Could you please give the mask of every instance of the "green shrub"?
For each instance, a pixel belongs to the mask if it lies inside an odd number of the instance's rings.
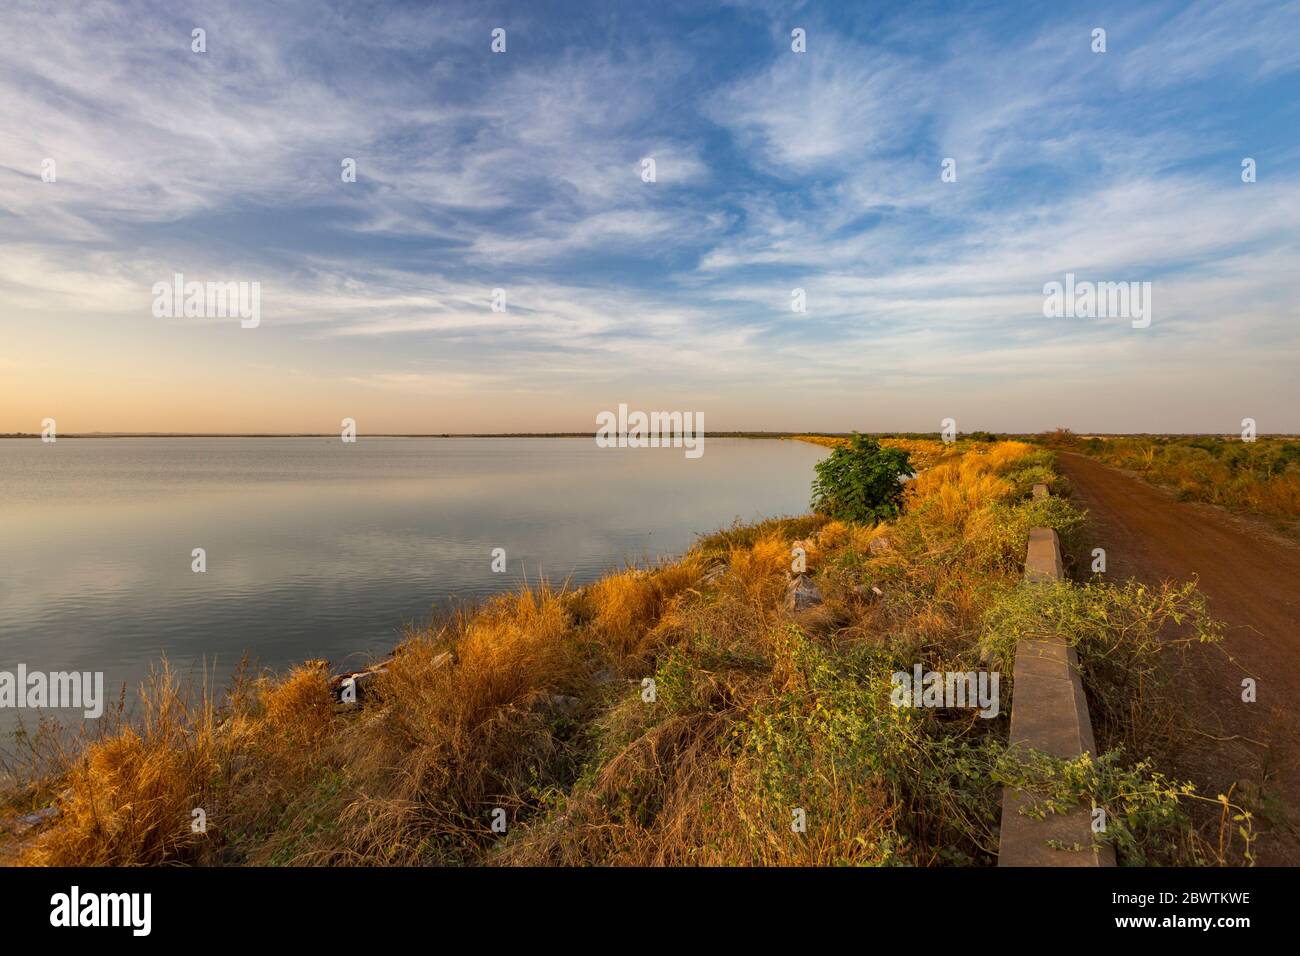
[[[913,471],[908,453],[902,449],[882,447],[876,440],[855,432],[848,447],[835,448],[829,456],[816,465],[816,476],[812,488],[812,506],[815,511],[835,519],[863,523],[884,521],[900,513],[904,487],[903,478]]]
[[[969,545],[977,555],[982,566],[1010,570],[1022,567],[1025,557],[1031,528],[1044,527],[1056,530],[1060,539],[1063,553],[1068,554],[1076,547],[1086,514],[1075,507],[1066,498],[1050,497],[1045,499],[1026,499],[1013,503],[996,503],[989,507],[990,520],[982,524],[970,539]]]
[[[1018,748],[1003,752],[991,774],[997,782],[1023,791],[1030,798],[1020,811],[1034,819],[1043,819],[1049,814],[1064,813],[1078,806],[1104,810],[1105,830],[1093,834],[1095,843],[1112,845],[1122,866],[1181,865],[1229,865],[1240,860],[1253,863],[1252,844],[1255,838],[1252,814],[1221,795],[1216,801],[1197,793],[1192,783],[1172,779],[1157,771],[1150,760],[1127,761],[1122,750],[1112,750],[1095,757],[1087,752],[1070,761]],[[1188,811],[1194,801],[1220,805],[1223,818],[1217,846],[1199,837]]]
[[[1038,465],[1021,469],[1009,475],[1008,479],[1015,485],[1015,493],[1017,497],[1026,497],[1031,493],[1034,485],[1040,483],[1048,486],[1050,491],[1054,491],[1053,485],[1057,482],[1058,477],[1052,469],[1045,466]]]
[[[1092,583],[1080,586],[1063,581],[1051,583],[1028,583],[1003,594],[985,615],[982,643],[1005,661],[1013,661],[1016,643],[1023,638],[1055,633],[1077,649],[1083,683],[1087,691],[1098,737],[1143,753],[1165,748],[1181,717],[1166,688],[1179,672],[1172,655],[1194,643],[1220,642],[1223,626],[1209,615],[1206,601],[1193,582],[1180,585],[1167,583],[1153,589],[1131,580],[1122,585]]]
[[[1003,473],[1011,470],[1018,471],[1031,468],[1041,468],[1054,475],[1056,474],[1056,454],[1050,450],[1041,448],[1031,450],[1009,462],[1002,470]]]

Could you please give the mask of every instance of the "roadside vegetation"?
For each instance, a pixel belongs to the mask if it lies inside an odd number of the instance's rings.
[[[1170,489],[1179,500],[1204,502],[1275,519],[1294,530],[1300,518],[1300,439],[1262,436],[1249,443],[1237,437],[1209,436],[1187,436],[1079,437],[1064,428],[1040,437],[1049,446],[1088,455],[1108,464],[1134,473],[1150,483]]]
[[[103,718],[98,734],[67,744],[51,727],[36,728],[7,756],[0,817],[56,806],[58,815],[8,845],[20,862],[35,865],[235,864],[718,865],[991,865],[997,858],[1001,787],[1011,783],[1037,796],[1036,813],[1094,802],[1108,810],[1110,841],[1124,864],[1225,864],[1249,860],[1250,818],[1241,808],[1160,774],[1160,755],[1181,726],[1161,689],[1176,673],[1178,642],[1214,641],[1218,633],[1194,589],[1022,584],[1022,564],[1030,527],[1051,526],[1068,542],[1083,519],[1063,498],[1032,499],[1033,483],[1055,480],[1052,452],[1017,441],[836,440],[849,457],[819,473],[819,503],[844,500],[842,485],[901,457],[918,475],[898,488],[884,482],[854,499],[876,517],[879,490],[890,503],[888,522],[819,513],[721,529],[674,562],[620,571],[579,590],[542,584],[501,596],[408,635],[356,705],[338,703],[324,662],[310,662],[285,675],[248,675],[217,695],[160,667],[134,707]],[[1015,640],[1047,621],[1079,649],[1102,753],[1071,762],[1013,758],[1006,749]],[[1001,670],[1001,711],[989,720],[970,709],[894,706],[890,675],[917,665],[936,671]],[[792,561],[801,554],[820,600],[798,611],[789,606]],[[1207,822],[1189,811],[1205,800],[1223,810]]]

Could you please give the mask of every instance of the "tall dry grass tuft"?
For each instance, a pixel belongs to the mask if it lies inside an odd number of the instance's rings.
[[[908,508],[923,515],[929,526],[942,534],[963,534],[972,517],[996,503],[1008,499],[1013,491],[1012,483],[994,472],[1002,455],[969,454],[957,461],[942,464],[920,475],[907,489]]]
[[[26,849],[22,862],[39,865],[154,865],[172,862],[213,862],[212,840],[194,828],[196,808],[215,830],[237,827],[235,816],[223,814],[228,787],[250,754],[278,785],[281,801],[294,799],[293,776],[277,775],[318,748],[329,732],[330,700],[324,672],[318,665],[301,666],[279,681],[264,680],[249,689],[238,680],[229,697],[230,710],[222,717],[209,690],[178,677],[164,661],[139,690],[139,718],[86,743],[81,753],[68,757],[63,773],[64,791],[59,822]],[[263,809],[272,804],[265,784],[257,784],[242,795]]]
[[[204,792],[204,783],[217,769],[212,711],[204,702],[194,709],[185,703],[178,680],[165,662],[140,689],[143,718],[138,729],[128,726],[93,741],[72,762],[65,777],[59,824],[30,846],[21,861],[28,864],[92,866],[150,864],[198,857],[198,844],[191,836],[191,811]]]
[[[732,549],[729,556],[729,564],[733,584],[758,601],[765,603],[764,598],[770,598],[780,589],[784,589],[784,574],[791,564],[792,545],[789,541],[776,536],[768,536],[758,540],[749,548]]]
[[[652,638],[648,640],[658,622],[674,601],[698,584],[706,569],[706,563],[700,554],[690,554],[678,561],[664,564],[653,570],[630,569],[602,579],[589,587],[583,594],[582,603],[589,610],[593,635],[611,655],[620,672],[631,673],[644,666],[650,653],[657,649]]]
[[[345,771],[339,833],[308,834],[292,857],[293,862],[342,862],[382,860],[386,863],[466,862],[492,837],[490,813],[499,806],[513,816],[531,803],[526,786],[564,778],[565,754],[553,736],[553,702],[580,688],[590,667],[582,648],[573,640],[567,595],[544,584],[490,600],[478,611],[462,613],[436,632],[415,635],[403,644],[377,687],[378,703],[340,738],[333,761]]]
[[[562,683],[574,670],[575,656],[572,642],[565,640],[572,624],[563,593],[545,584],[493,600],[475,614],[459,616],[452,628],[444,636],[456,661],[456,667],[427,671],[433,682],[445,681],[449,693],[434,695],[438,700],[436,716],[458,727],[470,727],[491,717],[500,707],[519,702],[526,695],[540,688]],[[408,664],[399,657],[393,670],[399,675]]]
[[[1032,453],[1033,449],[1028,443],[1016,441],[1004,441],[992,445],[984,456],[992,470],[999,472],[1005,471],[1020,462]]]

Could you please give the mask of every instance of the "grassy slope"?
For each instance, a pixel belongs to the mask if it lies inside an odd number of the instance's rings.
[[[283,677],[239,681],[216,701],[204,701],[162,671],[146,690],[141,719],[62,752],[39,735],[3,799],[12,811],[40,806],[61,792],[62,816],[17,849],[30,864],[244,863],[261,864],[990,864],[996,857],[1000,785],[1010,780],[1064,804],[1095,797],[1109,810],[1111,839],[1127,862],[1220,862],[1241,850],[1232,824],[1206,842],[1184,812],[1193,795],[1124,753],[1156,754],[1177,726],[1158,693],[1163,644],[1154,637],[1171,616],[1195,623],[1193,639],[1213,637],[1191,589],[1024,588],[1019,574],[1029,527],[1048,524],[1068,537],[1082,520],[1064,500],[1031,501],[1033,483],[1055,480],[1050,453],[1016,442],[957,445],[908,441],[922,474],[908,486],[906,513],[890,526],[861,527],[810,516],[734,527],[705,538],[683,558],[651,569],[627,570],[574,593],[541,586],[501,597],[403,642],[371,702],[343,713],[332,704],[324,665],[308,664]],[[1071,765],[1011,763],[1004,752],[1010,693],[1010,657],[1016,636],[1040,625],[1045,614],[1081,647],[1102,745],[1129,749]],[[969,712],[891,706],[889,675],[897,669],[978,670],[987,655],[1003,671],[1002,714],[988,721]],[[794,541],[801,540],[825,603],[794,617],[783,608]],[[206,811],[207,833],[191,832],[192,809]],[[806,832],[791,831],[797,809],[807,818]]]

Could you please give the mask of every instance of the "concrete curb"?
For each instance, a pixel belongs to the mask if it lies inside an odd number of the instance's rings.
[[[1009,746],[1036,750],[1070,760],[1086,752],[1097,753],[1076,653],[1065,640],[1053,634],[1019,641],[1016,650]],[[1048,813],[1042,821],[1020,813],[1021,808],[1032,801],[1026,794],[1013,788],[1005,788],[1003,798],[998,866],[1057,866],[1084,867],[1117,865],[1112,847],[1093,848],[1090,807],[1081,805],[1064,814]],[[1034,584],[1064,579],[1059,538],[1053,528],[1031,529],[1023,578]],[[1034,487],[1034,498],[1047,498],[1047,487],[1041,484]]]

